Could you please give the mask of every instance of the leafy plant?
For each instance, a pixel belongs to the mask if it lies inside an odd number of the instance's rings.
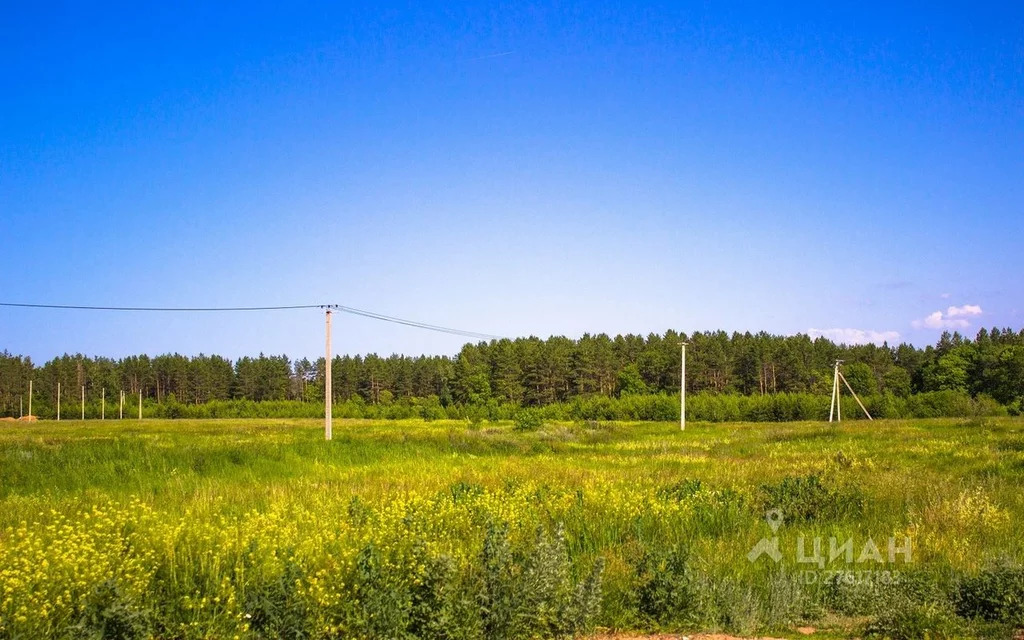
[[[134,640],[148,637],[152,628],[150,612],[142,608],[124,593],[116,581],[111,578],[96,586],[85,604],[78,620],[71,630],[72,636],[86,640]]]
[[[974,576],[964,578],[959,584],[954,601],[956,613],[964,618],[979,618],[986,621],[1024,624],[1024,567],[1008,565],[1002,565],[985,569]]]
[[[636,567],[637,581],[637,610],[648,622],[663,626],[676,626],[689,622],[695,609],[696,599],[688,566],[688,553],[682,546],[675,546],[664,552],[647,550]]]
[[[823,484],[819,475],[811,474],[802,476],[789,476],[775,484],[765,484],[761,486],[763,510],[779,509],[786,519],[799,522],[859,515],[863,510],[863,497],[855,488],[846,488],[842,491],[831,489]]]
[[[287,559],[282,572],[264,581],[255,581],[247,587],[244,608],[249,619],[251,628],[256,638],[280,638],[288,640],[302,640],[310,637],[310,610],[297,588],[305,576],[299,564]]]

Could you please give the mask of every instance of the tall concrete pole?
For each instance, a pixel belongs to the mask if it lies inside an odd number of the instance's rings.
[[[681,404],[681,415],[680,422],[681,430],[685,430],[686,416],[685,398],[686,396],[686,347],[688,343],[684,342],[680,342],[681,348],[681,383],[680,388],[681,392],[681,396],[680,400]]]
[[[326,308],[326,347],[325,370],[325,439],[329,442],[332,438],[332,359],[331,336],[331,329],[332,309]]]
[[[31,379],[29,385],[28,409],[28,415],[33,415],[32,412],[33,387],[33,382]]]
[[[837,369],[834,372],[834,376],[832,388],[832,392],[830,398],[830,406],[829,423],[833,422],[836,401],[837,385],[838,381],[836,373]]]

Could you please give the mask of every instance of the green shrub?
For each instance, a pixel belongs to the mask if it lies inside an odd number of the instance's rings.
[[[409,636],[422,640],[451,640],[459,638],[479,638],[482,633],[477,605],[471,587],[459,573],[453,560],[447,556],[433,558],[426,556],[421,544],[415,554],[422,568],[413,583],[410,594],[411,600],[408,631]]]
[[[412,611],[412,596],[407,585],[395,571],[389,571],[384,568],[379,552],[373,545],[367,545],[360,552],[356,560],[355,595],[359,605],[354,627],[359,631],[358,635],[375,638],[401,638],[406,636],[406,630],[409,625]]]
[[[310,612],[296,587],[305,578],[302,569],[294,561],[288,560],[281,573],[264,581],[255,580],[246,590],[244,608],[250,619],[250,627],[255,638],[277,638],[299,640],[309,637],[310,627]]]
[[[647,623],[664,627],[678,627],[692,622],[696,608],[697,600],[688,568],[688,553],[682,546],[675,546],[664,552],[647,549],[636,567],[637,585],[636,595],[638,612]]]
[[[541,529],[530,547],[519,554],[514,553],[508,539],[506,525],[488,527],[482,554],[483,587],[479,599],[484,637],[498,639],[539,637],[558,638],[576,637],[589,630],[599,609],[603,563],[597,560],[583,580],[573,580],[566,541],[561,526],[552,535]]]
[[[865,630],[867,637],[882,638],[889,640],[943,640],[963,637],[963,625],[946,602],[926,602],[896,601],[885,608],[878,617],[867,625]]]
[[[516,431],[534,431],[543,426],[544,420],[542,413],[536,409],[522,409],[516,414],[514,422]]]
[[[702,489],[702,482],[698,479],[682,479],[670,485],[661,488],[657,491],[657,495],[664,500],[675,501],[681,501],[697,494]]]
[[[975,576],[965,578],[959,584],[954,600],[956,613],[964,618],[979,619],[992,622],[1000,622],[1024,625],[1024,567],[1014,566],[998,566],[983,570]]]
[[[829,488],[822,483],[819,475],[812,474],[804,476],[790,476],[775,484],[761,485],[762,503],[763,510],[779,509],[785,519],[805,522],[820,519],[834,519],[861,514],[864,506],[863,496],[854,488],[846,488],[842,491]]]
[[[981,417],[991,417],[1004,416],[1008,415],[1008,410],[996,400],[987,394],[978,394],[974,400],[974,415]]]
[[[150,612],[142,608],[123,593],[114,579],[108,579],[98,585],[87,599],[77,623],[69,630],[72,637],[88,640],[131,640],[147,638],[151,635],[152,626]]]

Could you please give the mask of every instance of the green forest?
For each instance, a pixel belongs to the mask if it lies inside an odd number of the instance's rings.
[[[761,420],[816,419],[827,413],[834,361],[842,358],[844,375],[873,411],[884,417],[1021,413],[1024,403],[1024,330],[981,329],[973,340],[956,333],[943,333],[935,346],[839,345],[821,337],[715,332],[632,335],[504,339],[464,345],[456,356],[336,356],[331,364],[335,413],[342,417],[396,417],[512,419],[522,411],[534,411],[552,419],[677,419],[681,356],[679,343],[687,340],[687,391],[694,420]],[[146,417],[179,417],[314,416],[323,411],[324,361],[265,354],[233,360],[214,355],[139,355],[116,359],[65,354],[41,365],[5,351],[0,357],[0,415],[16,417],[27,412],[29,381],[33,383],[33,413],[44,418],[55,417],[59,382],[63,417],[80,417],[81,392],[85,389],[86,417],[115,416],[121,390],[127,394],[131,416],[141,393]],[[853,417],[857,411],[844,405],[844,414]]]

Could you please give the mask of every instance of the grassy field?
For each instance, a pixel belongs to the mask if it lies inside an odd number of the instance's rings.
[[[1024,624],[1024,420],[995,418],[970,420],[879,421],[870,423],[692,424],[684,434],[672,423],[549,424],[532,431],[462,422],[336,421],[334,442],[326,443],[316,420],[250,420],[0,423],[0,638],[504,638],[584,635],[596,628],[638,630],[721,630],[792,635],[796,625],[814,625],[826,637],[1009,637]]]

